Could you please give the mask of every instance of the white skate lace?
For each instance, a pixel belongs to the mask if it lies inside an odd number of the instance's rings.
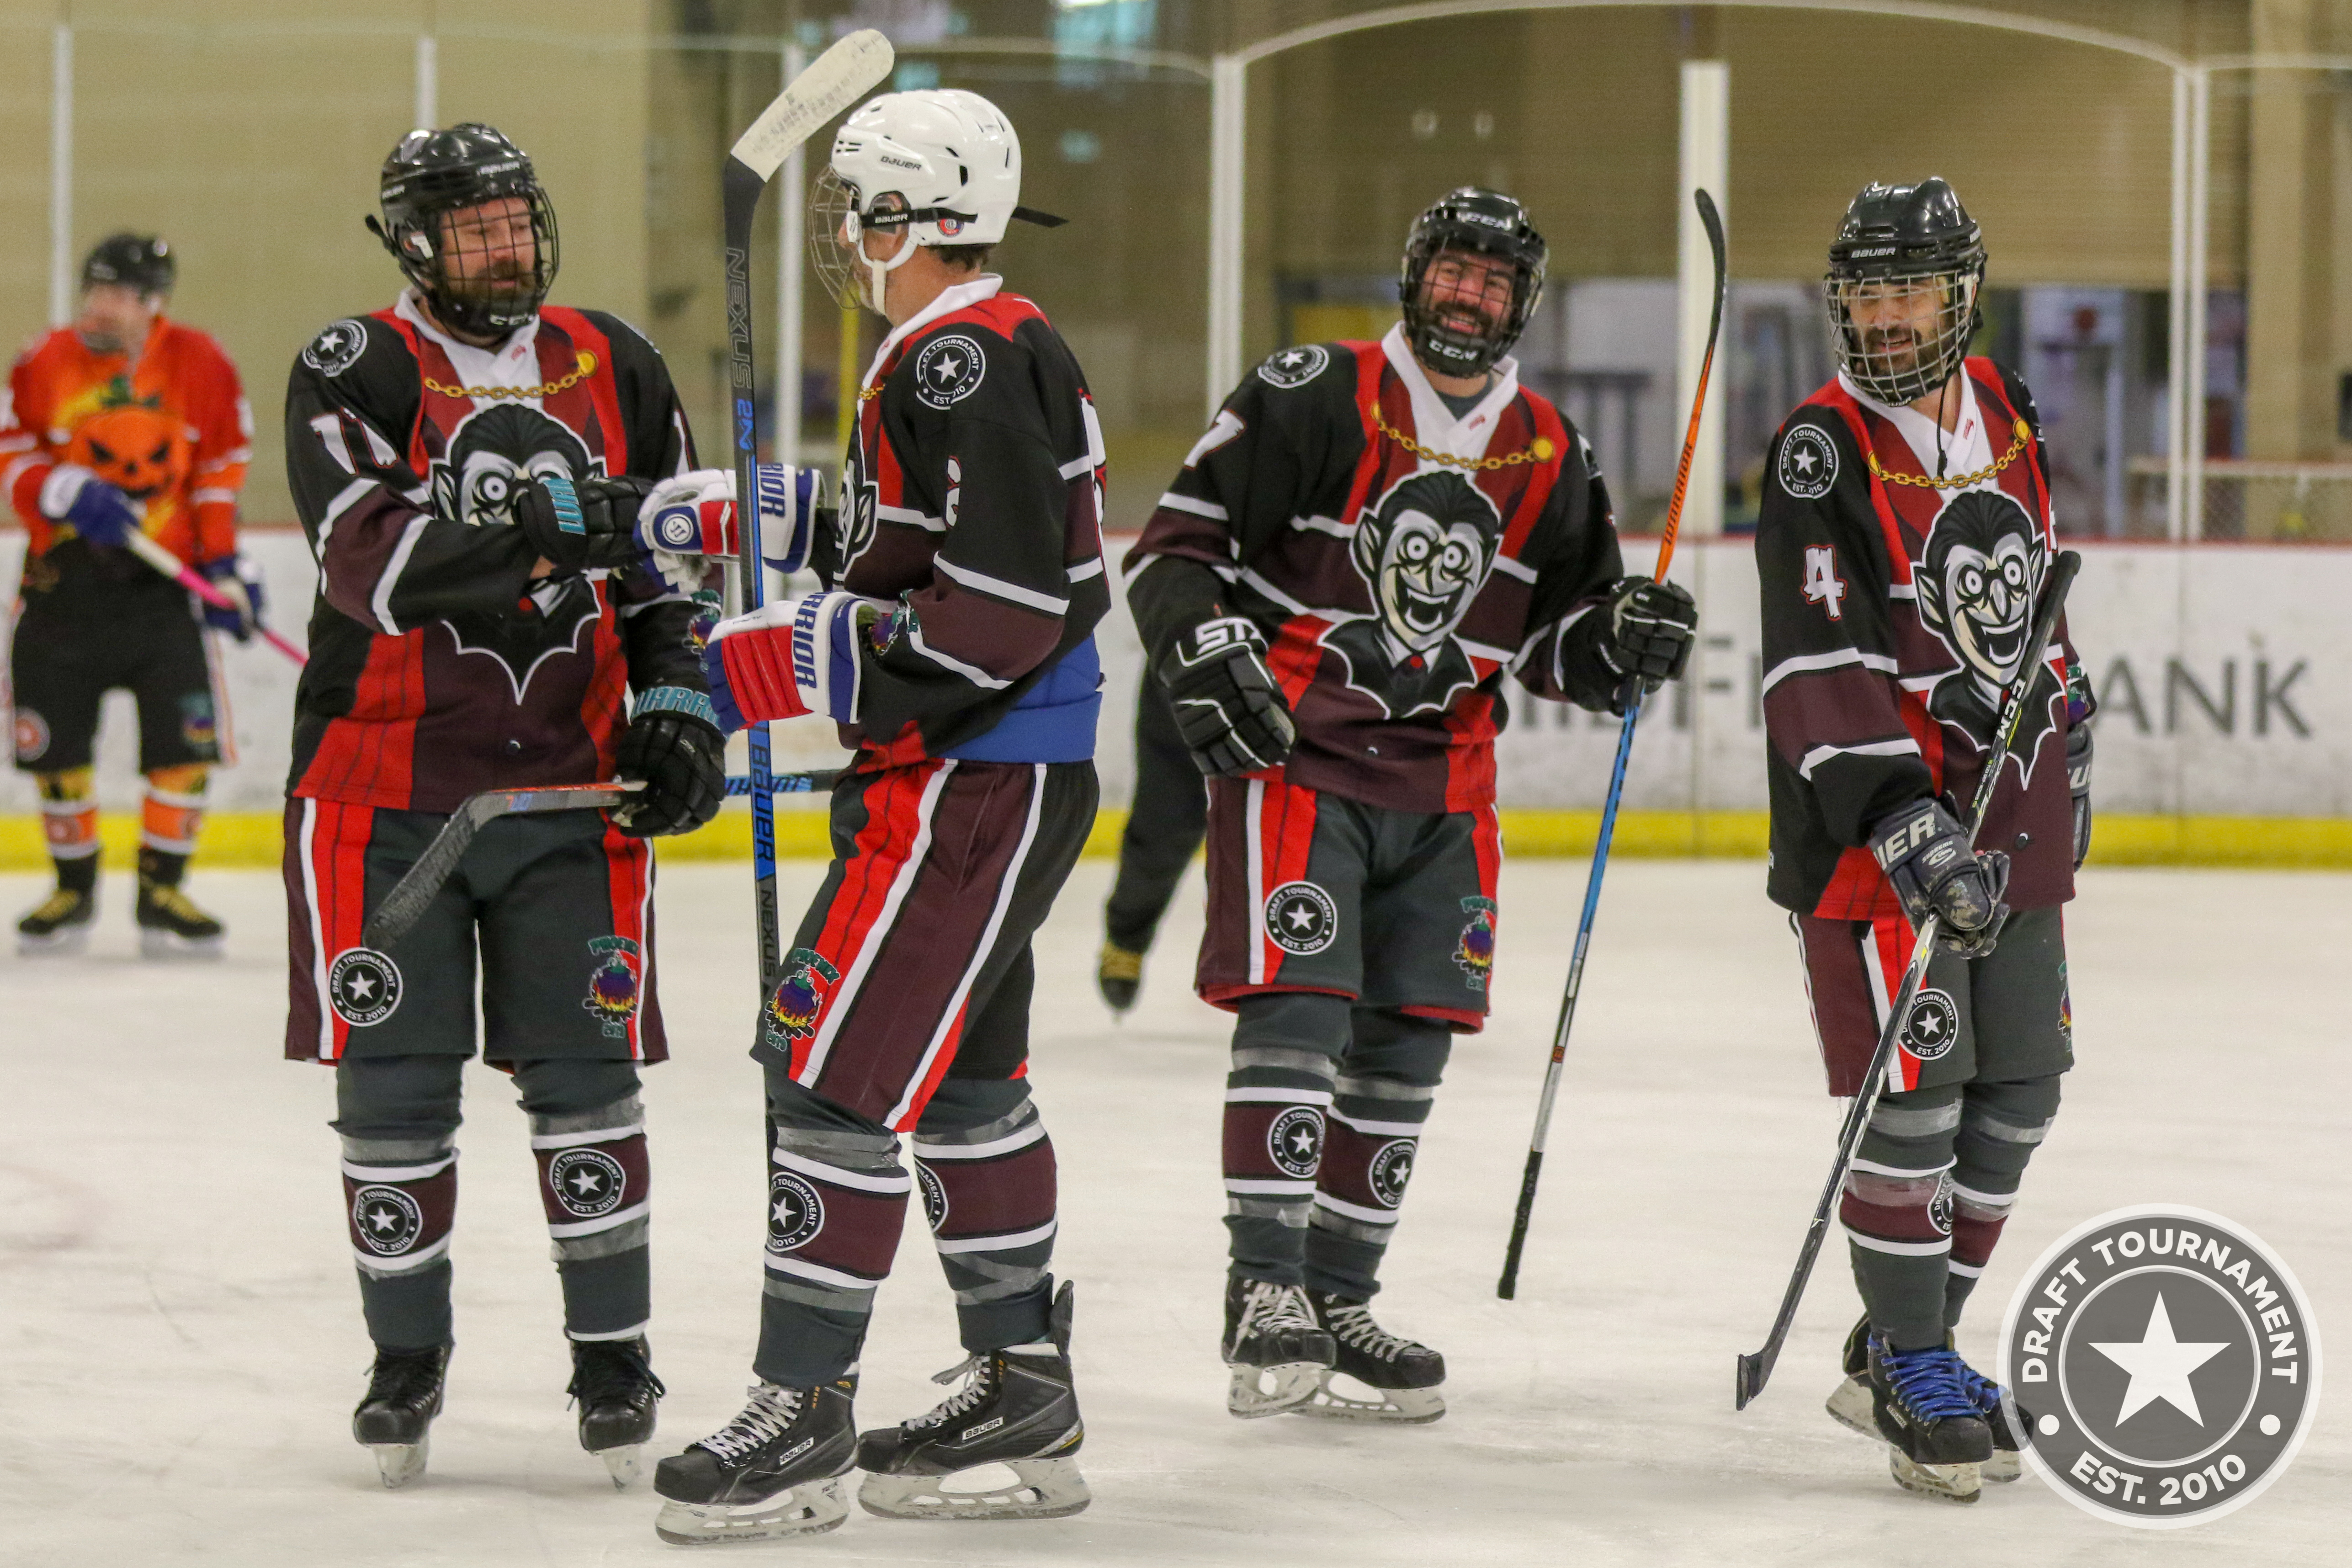
[[[1406,1351],[1423,1349],[1418,1343],[1384,1331],[1371,1318],[1367,1305],[1333,1303],[1326,1308],[1325,1323],[1339,1342],[1368,1355],[1392,1363]]]
[[[716,1455],[725,1463],[734,1463],[782,1434],[798,1417],[805,1400],[804,1390],[759,1384],[749,1390],[750,1401],[745,1409],[721,1429],[696,1444]]]
[[[964,1386],[924,1415],[908,1423],[908,1427],[933,1427],[960,1416],[980,1405],[993,1392],[994,1379],[990,1354],[973,1354],[964,1361],[933,1376],[932,1381],[944,1386],[961,1377],[970,1377]]]
[[[1252,1281],[1241,1327],[1244,1333],[1254,1329],[1276,1331],[1315,1331],[1318,1326],[1302,1287],[1281,1285],[1266,1281]]]

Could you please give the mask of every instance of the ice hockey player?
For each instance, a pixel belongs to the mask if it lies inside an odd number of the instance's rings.
[[[0,482],[30,535],[11,653],[16,766],[36,777],[58,888],[18,922],[20,950],[29,953],[79,951],[95,918],[100,844],[91,760],[104,692],[126,689],[136,700],[144,793],[135,918],[149,957],[217,955],[224,926],[192,902],[181,886],[196,843],[211,769],[235,756],[209,627],[249,640],[261,601],[260,574],[238,551],[236,501],[250,457],[251,416],[234,366],[215,339],[163,315],[177,270],[171,247],[157,236],[120,233],[102,240],[85,259],[75,321],[38,339],[14,364],[0,435]],[[241,608],[226,611],[201,604],[125,547],[139,531],[223,589]]]
[[[453,1341],[448,1248],[457,1195],[461,1068],[475,1050],[478,983],[484,1058],[512,1075],[529,1126],[562,1293],[581,1442],[625,1485],[652,1431],[661,1384],[648,1365],[648,1171],[638,1068],[667,1055],[656,990],[650,836],[686,831],[713,816],[723,795],[722,740],[701,674],[695,605],[649,572],[634,531],[654,481],[692,468],[691,438],[662,359],[631,326],[609,314],[543,304],[558,264],[556,216],[526,154],[489,125],[468,123],[405,135],[383,165],[376,231],[409,281],[394,305],[320,331],[293,366],[285,410],[289,482],[322,575],[298,703],[285,839],[292,997],[286,1055],[335,1066],[344,1195],[375,1365],[353,1426],[393,1487],[421,1474]],[[645,785],[610,821],[593,811],[504,817],[486,824],[440,895],[393,953],[362,945],[364,919],[463,801],[478,791],[618,778]]]
[[[1539,697],[1616,708],[1630,682],[1672,679],[1685,662],[1696,616],[1685,591],[1623,574],[1610,501],[1587,443],[1550,403],[1522,386],[1508,352],[1540,297],[1548,250],[1517,200],[1468,186],[1441,198],[1412,224],[1401,268],[1402,322],[1379,342],[1300,345],[1276,352],[1237,386],[1163,497],[1127,566],[1128,595],[1150,659],[1209,789],[1207,922],[1196,981],[1202,997],[1237,1015],[1224,1111],[1223,1160],[1231,1257],[1223,1346],[1234,1415],[1289,1411],[1420,1422],[1443,1414],[1443,1357],[1376,1324],[1368,1307],[1454,1032],[1476,1032],[1486,1016],[1498,910],[1494,740],[1506,720],[1504,674]]]
[[[727,725],[812,714],[833,718],[856,760],[832,800],[834,862],[783,960],[759,1044],[772,1143],[757,1383],[739,1416],[658,1468],[659,1533],[675,1542],[751,1540],[829,1531],[846,1515],[839,1477],[862,1468],[859,1501],[872,1512],[901,1518],[1031,1519],[1076,1513],[1089,1499],[1075,1458],[1084,1436],[1068,1360],[1073,1293],[1048,1272],[1056,1223],[1055,1160],[1025,1076],[1033,941],[1095,817],[1098,660],[1092,633],[1109,604],[1099,539],[1104,445],[1078,364],[1037,307],[983,268],[1020,208],[1020,142],[996,107],[970,91],[930,89],[877,97],[838,131],[810,228],[819,268],[845,305],[864,304],[891,325],[859,389],[838,517],[815,545],[822,592],[719,625],[704,661]],[[967,1382],[927,1415],[859,1435],[852,1424],[858,1363],[877,1288],[888,1270],[916,1184],[957,1304]],[[995,1490],[952,1486],[959,1471],[1009,1464],[1015,1482]],[[901,1136],[912,1137],[914,1177],[901,1161]]]
[[[1116,1016],[1132,1009],[1139,993],[1144,960],[1186,868],[1205,836],[1207,800],[1200,771],[1194,764],[1163,686],[1147,668],[1139,679],[1134,733],[1134,777],[1129,817],[1122,830],[1115,879],[1105,907],[1105,940],[1097,962],[1097,988]]]
[[[1982,1479],[2014,1479],[2027,1426],[1953,1347],[1952,1331],[2014,1205],[2023,1170],[2051,1125],[2073,1049],[2061,913],[2089,837],[2090,701],[2070,645],[2025,647],[2055,542],[2037,412],[2015,374],[1966,350],[1978,327],[1986,255],[1979,230],[1944,180],[1869,185],[1854,198],[1831,247],[1824,298],[1838,376],[1800,405],[1771,443],[1756,545],[1760,582],[1771,824],[1769,895],[1792,913],[1831,1093],[1855,1095],[1926,917],[1939,916],[1938,952],[1901,1025],[1896,1053],[1841,1201],[1864,1312],[1846,1346],[1846,1379],[1829,1402],[1836,1420],[1888,1442],[1896,1482],[1940,1500],[1973,1501]],[[2046,661],[2055,677],[2033,699],[1973,855],[1962,823],[1982,777],[2004,689]]]

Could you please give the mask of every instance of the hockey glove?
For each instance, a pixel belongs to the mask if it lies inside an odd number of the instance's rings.
[[[1922,800],[1881,818],[1874,831],[1869,846],[1915,929],[1932,915],[1939,917],[1938,942],[1964,958],[1978,958],[1992,952],[2009,910],[2003,900],[2009,875],[2009,857],[1998,851],[1970,852],[1965,830],[1938,800]]]
[[[1621,580],[1609,592],[1607,629],[1599,647],[1603,661],[1622,680],[1639,676],[1646,694],[1681,675],[1689,657],[1697,619],[1694,597],[1680,585],[1633,575]]]
[[[2087,724],[2076,723],[2068,732],[2065,752],[2073,819],[2073,865],[2078,871],[2086,856],[2091,840],[2093,820],[2090,790],[2093,753],[2093,734]]]
[[[699,585],[708,557],[735,558],[742,554],[737,521],[735,476],[731,470],[701,469],[662,480],[646,499],[638,512],[638,539],[665,579],[686,593]],[[823,500],[822,475],[818,471],[762,463],[755,468],[762,554],[771,569],[788,574],[808,566]]]
[[[1260,629],[1244,616],[1228,616],[1202,623],[1178,637],[1160,661],[1157,673],[1166,688],[1180,731],[1197,767],[1204,775],[1230,777],[1276,767],[1286,761],[1296,744],[1297,727],[1287,701],[1265,663],[1266,642]]]
[[[863,672],[857,640],[885,606],[844,591],[774,602],[756,612],[719,622],[711,631],[702,658],[714,712],[722,730],[730,733],[752,722],[824,713],[840,722],[856,721]]]
[[[658,687],[642,693],[617,748],[617,772],[620,777],[644,781],[645,788],[608,814],[614,826],[627,837],[646,837],[691,831],[715,817],[725,797],[724,740],[709,700],[700,693],[678,687]]]
[[[248,642],[260,618],[265,598],[261,574],[257,564],[241,553],[200,563],[194,570],[234,603],[234,607],[225,608],[200,599],[196,602],[205,626],[233,637],[240,643]]]
[[[85,541],[94,546],[121,547],[142,527],[141,515],[122,491],[80,464],[58,464],[41,485],[37,499],[39,510],[50,521],[69,525]]]
[[[583,572],[599,569],[619,571],[642,564],[646,557],[635,534],[636,517],[651,483],[634,477],[572,479],[550,473],[519,488],[514,500],[514,518],[534,550],[561,571]]]

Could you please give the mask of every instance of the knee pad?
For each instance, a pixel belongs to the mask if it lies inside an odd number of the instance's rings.
[[[772,1119],[772,1150],[767,1199],[766,1293],[836,1311],[864,1311],[870,1307],[872,1292],[890,1271],[912,1183],[898,1158],[898,1139],[887,1131],[847,1131],[834,1126],[810,1126]]]
[[[992,1094],[950,1098],[946,1089],[934,1099],[915,1131],[913,1153],[927,1220],[959,1304],[968,1306],[1011,1298],[1037,1289],[1045,1281],[1056,1228],[1056,1167],[1054,1148],[1034,1103],[1023,1090],[1001,1114],[975,1122],[967,1113],[973,1109],[994,1109],[1017,1084],[977,1084]]]
[[[355,1264],[362,1275],[379,1279],[397,1278],[429,1267],[445,1258],[453,1225],[457,1186],[457,1155],[450,1134],[436,1138],[395,1139],[343,1138],[342,1184]]]
[[[530,1142],[540,1173],[540,1190],[555,1258],[559,1263],[611,1256],[648,1245],[649,1168],[641,1103],[633,1095],[593,1110],[566,1115],[532,1114]]]

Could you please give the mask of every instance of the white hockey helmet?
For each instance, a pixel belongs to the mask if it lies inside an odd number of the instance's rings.
[[[1052,226],[1062,220],[1019,206],[1022,163],[1018,135],[1001,109],[976,93],[956,88],[887,93],[866,102],[845,121],[835,136],[828,166],[813,189],[808,236],[814,265],[844,307],[863,304],[879,310],[885,277],[922,247],[992,245],[1002,240],[1013,217]],[[889,259],[880,262],[864,255],[860,238],[866,228],[903,231],[904,238]]]

